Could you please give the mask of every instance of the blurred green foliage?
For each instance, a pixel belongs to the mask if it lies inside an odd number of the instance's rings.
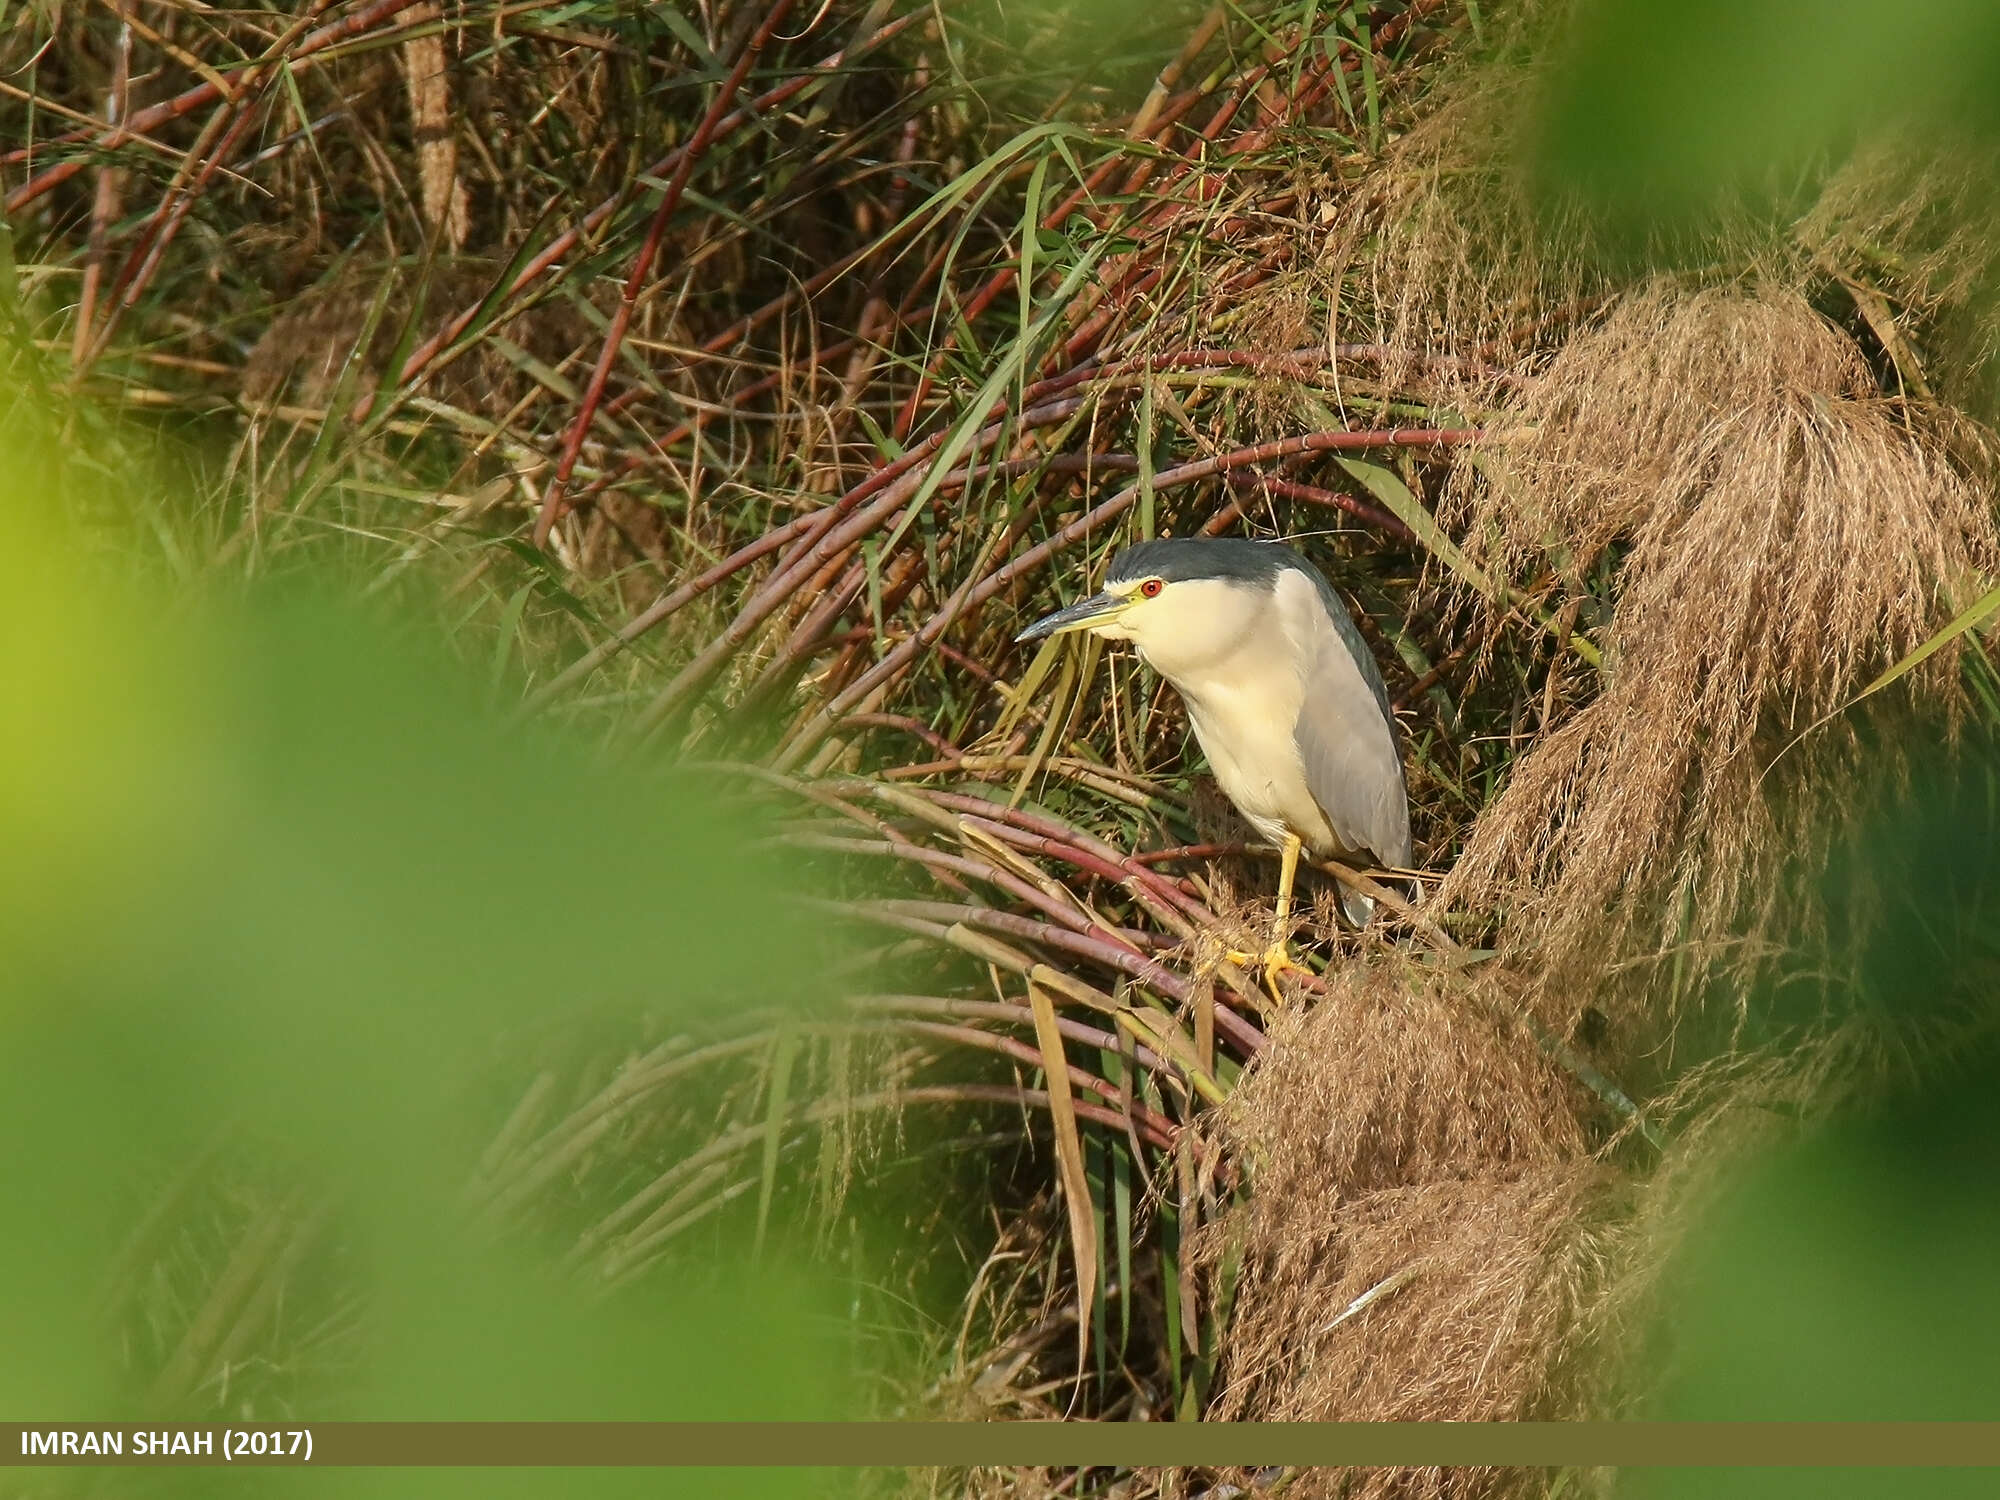
[[[1705,1421],[1993,1421],[2000,1417],[2000,1304],[1994,1254],[2000,1235],[2000,903],[2000,767],[1990,735],[1977,732],[1892,797],[1856,832],[1846,868],[1831,876],[1829,909],[1844,920],[1871,924],[1850,969],[1859,1020],[1892,1084],[1859,1098],[1801,1140],[1745,1163],[1692,1233],[1666,1280],[1657,1337],[1665,1380],[1649,1417]],[[1639,1497],[1991,1494],[1991,1474],[1944,1472],[1894,1480],[1872,1471],[1703,1471],[1635,1473],[1630,1488]],[[1858,909],[1867,890],[1877,910]]]
[[[1995,1296],[1993,1247],[2000,1242],[2000,1197],[1992,1190],[2000,1153],[2000,1061],[1989,1054],[1758,1164],[1742,1176],[1680,1269],[1673,1335],[1681,1359],[1659,1415],[1679,1420],[1993,1421],[2000,1412],[2000,1299]]]
[[[1888,1104],[1754,1165],[1700,1227],[1670,1282],[1665,1300],[1673,1360],[1653,1418],[1696,1421],[1993,1421],[2000,1413],[2000,1298],[1996,1298],[1993,1247],[2000,1242],[2000,1199],[1994,1192],[1994,1167],[2000,1163],[2000,1055],[1990,1051]],[[1633,1471],[1620,1491],[1647,1500],[1985,1495],[1994,1491],[1991,1471],[1938,1469],[1896,1474],[1864,1469],[1767,1470],[1682,1469]]]
[[[1900,127],[1991,137],[2000,133],[2000,10],[1982,0],[1914,0],[1890,7],[1864,0],[1769,0],[1751,5],[1722,0],[1583,0],[1571,22],[1566,54],[1550,72],[1538,137],[1537,163],[1552,185],[1583,192],[1619,229],[1648,244],[1670,243],[1724,202],[1746,199],[1776,209],[1801,200],[1819,173],[1869,137]]]
[[[475,1231],[460,1208],[469,1173],[499,1124],[483,1071],[503,1043],[622,1021],[690,1025],[721,1009],[812,1005],[815,944],[776,867],[706,781],[606,764],[559,736],[505,729],[423,636],[299,573],[256,588],[158,593],[79,530],[78,466],[30,445],[15,426],[14,462],[0,481],[11,541],[0,555],[0,635],[8,659],[0,721],[0,1130],[11,1232],[0,1243],[0,1410],[53,1418],[165,1416],[118,1348],[105,1308],[146,1289],[119,1285],[121,1248],[173,1179],[218,1139],[252,1154],[283,1190],[328,1203],[363,1312],[361,1351],[310,1418],[830,1419],[857,1414],[851,1347],[840,1335],[851,1288],[718,1230],[720,1253],[601,1298],[520,1236]],[[792,1475],[730,1478],[726,1493],[787,1494],[815,1487]],[[148,503],[141,475],[123,492],[81,497],[111,508]],[[388,1481],[355,1473],[341,1483],[370,1493]]]
[[[951,10],[945,27],[969,84],[998,116],[1017,109],[1030,118],[1045,114],[1059,100],[1073,97],[1111,113],[1135,108],[1150,89],[1163,63],[1184,43],[1208,6],[1201,0],[981,0]]]

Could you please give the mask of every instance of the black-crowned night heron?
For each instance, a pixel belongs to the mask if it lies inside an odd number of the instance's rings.
[[[1180,692],[1198,739],[1224,792],[1262,836],[1283,850],[1282,871],[1272,938],[1260,959],[1267,985],[1277,994],[1276,975],[1295,965],[1287,948],[1291,896],[1301,847],[1320,857],[1368,858],[1381,867],[1408,868],[1412,855],[1406,786],[1393,720],[1381,676],[1348,610],[1322,575],[1294,550],[1272,542],[1191,538],[1148,541],[1125,548],[1110,564],[1102,592],[1038,621],[1016,639],[1025,642],[1079,629],[1134,644],[1143,659]],[[1372,916],[1373,902],[1343,890],[1343,910],[1358,927]]]

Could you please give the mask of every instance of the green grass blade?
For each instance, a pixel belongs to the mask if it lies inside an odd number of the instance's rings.
[[[497,702],[527,603],[537,588],[537,582],[532,579],[515,590],[503,612],[488,669],[487,687],[490,700]]]
[[[1035,163],[1027,188],[1020,223],[1021,250],[1017,286],[1019,310],[1018,339],[1024,348],[1028,343],[1032,321],[1033,287],[1040,221],[1042,214],[1041,205],[1049,159],[1043,155]],[[1026,383],[1026,368],[1024,364],[1016,380],[1016,406],[1021,406]]]
[[[1024,335],[1014,341],[966,407],[907,506],[881,544],[884,555],[892,553],[915,520],[929,504],[946,474],[957,466],[977,432],[989,422],[989,414],[1000,401],[1003,392],[1028,368],[1050,334],[1060,325],[1065,308],[1101,258],[1102,247],[1092,247],[1072,267],[1047,308]]]
[[[764,1133],[754,1254],[761,1256],[766,1239],[770,1211],[774,1195],[778,1162],[786,1119],[791,1078],[798,1048],[798,1033],[789,1025],[778,1030],[774,1039],[768,1091],[766,1126]]]
[[[1156,507],[1154,451],[1155,439],[1154,380],[1147,378],[1141,386],[1137,454],[1139,461],[1138,483],[1139,493],[1137,506],[1139,535],[1141,539],[1152,539],[1156,533]]]

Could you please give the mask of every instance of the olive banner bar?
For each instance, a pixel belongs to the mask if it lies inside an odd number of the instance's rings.
[[[805,1466],[810,1467],[1046,1466],[1167,1467],[1364,1466],[1629,1467],[1684,1466],[2000,1466],[2000,1423],[1594,1423],[1108,1424],[1061,1422],[928,1423],[367,1422],[207,1423],[0,1423],[0,1466],[209,1465],[523,1467]]]

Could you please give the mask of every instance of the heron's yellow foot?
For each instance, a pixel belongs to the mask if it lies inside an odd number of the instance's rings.
[[[1288,971],[1303,975],[1311,972],[1291,957],[1287,943],[1280,941],[1274,943],[1260,955],[1234,950],[1226,950],[1225,957],[1231,962],[1247,968],[1252,966],[1261,972],[1265,988],[1277,1004],[1284,1005],[1286,997],[1279,983],[1279,976]]]

